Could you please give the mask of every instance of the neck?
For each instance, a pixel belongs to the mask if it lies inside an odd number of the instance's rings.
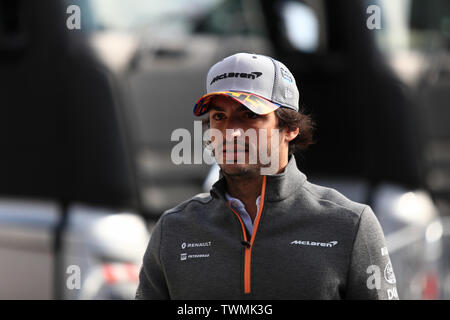
[[[253,222],[256,218],[257,212],[256,200],[261,193],[263,176],[259,175],[250,177],[242,176],[231,176],[224,174],[225,179],[227,184],[227,191],[232,197],[240,199],[243,203]]]
[[[256,201],[257,197],[261,194],[261,190],[263,175],[249,176],[231,176],[224,174],[225,179],[227,184],[227,192],[233,197],[238,198],[242,201],[249,199],[253,199]]]

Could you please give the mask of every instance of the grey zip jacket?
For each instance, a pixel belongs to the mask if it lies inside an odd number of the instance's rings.
[[[136,299],[398,299],[394,275],[380,224],[369,206],[351,201],[335,190],[310,183],[296,165],[295,158],[291,156],[288,164],[282,174],[264,176],[261,195],[261,203],[254,225],[253,234],[249,236],[239,215],[230,208],[225,198],[226,183],[223,177],[214,184],[209,194],[200,194],[163,213],[156,225],[143,259]]]

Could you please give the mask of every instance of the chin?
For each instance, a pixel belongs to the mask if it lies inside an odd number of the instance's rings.
[[[239,176],[252,175],[256,172],[259,172],[259,167],[255,165],[243,164],[221,164],[220,166],[224,174],[228,175],[229,176]]]

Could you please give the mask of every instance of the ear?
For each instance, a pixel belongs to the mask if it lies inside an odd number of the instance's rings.
[[[299,128],[294,129],[296,130],[290,131],[286,130],[284,134],[285,139],[288,143],[289,142],[293,140],[298,136],[299,132]]]

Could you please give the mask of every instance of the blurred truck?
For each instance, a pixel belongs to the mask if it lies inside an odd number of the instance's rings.
[[[60,1],[50,1],[44,4],[33,1],[0,1],[0,151],[0,299],[133,299],[138,282],[137,278],[142,257],[149,238],[148,225],[138,210],[138,194],[120,108],[121,102],[114,88],[114,81],[110,73],[84,45],[82,40],[68,37],[65,18],[65,8]]]

